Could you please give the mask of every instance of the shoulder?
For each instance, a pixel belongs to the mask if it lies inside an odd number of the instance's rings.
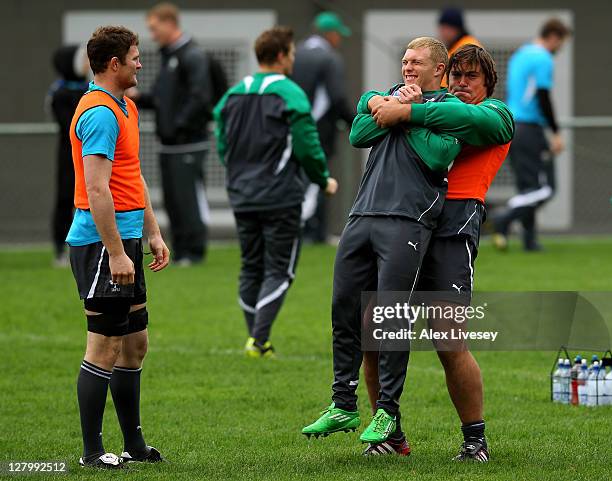
[[[283,98],[288,108],[286,109],[301,112],[310,113],[311,107],[307,96],[303,89],[295,82],[287,77],[284,78],[271,84],[269,88],[266,89],[266,93],[273,93],[278,95]]]
[[[110,124],[118,125],[118,121],[116,116],[112,109],[106,105],[97,105],[85,110],[81,115],[78,122],[79,124],[88,128],[100,128]]]
[[[287,95],[293,95],[299,98],[307,98],[307,97],[303,89],[293,80],[286,76],[282,76],[283,78],[273,82],[264,91],[271,93],[275,93]]]
[[[463,103],[461,100],[454,95],[448,92],[447,91],[443,99],[442,98],[442,102],[459,103]]]
[[[494,98],[486,98],[480,105],[497,110],[501,113],[507,114],[509,117],[513,118],[510,108],[502,101],[498,99]]]
[[[529,55],[529,60],[536,66],[552,64],[553,62],[553,55],[547,50],[540,45],[532,44],[525,53]]]
[[[194,40],[189,40],[187,44],[186,44],[180,49],[176,53],[177,56],[184,61],[188,62],[203,61],[207,60],[208,58],[207,54],[202,49]]]
[[[479,46],[482,46],[481,42],[473,36],[471,35],[465,35],[457,41],[456,47],[455,50],[461,47],[466,45],[471,44]]]
[[[502,101],[498,99],[491,97],[484,99],[484,101],[480,104],[490,106],[496,108],[508,109],[507,105]]]
[[[117,135],[119,131],[119,124],[114,112],[107,105],[98,105],[87,110],[82,113],[77,122],[75,130],[78,138],[82,140],[86,138],[91,139],[99,136],[112,135]]]

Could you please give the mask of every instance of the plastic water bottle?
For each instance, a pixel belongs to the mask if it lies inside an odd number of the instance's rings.
[[[563,364],[562,379],[561,385],[562,389],[562,395],[561,402],[564,404],[570,404],[571,384],[571,363],[569,359],[565,359]]]
[[[571,404],[575,405],[579,405],[578,390],[578,376],[581,370],[581,366],[582,356],[578,354],[575,358],[574,363],[571,369],[571,383],[570,400]]]
[[[597,401],[597,405],[603,405],[607,404],[607,397],[605,391],[605,386],[606,374],[605,365],[604,367],[601,362],[599,365],[599,370],[597,378],[598,386]]]
[[[597,406],[600,400],[598,395],[601,389],[601,383],[599,379],[600,368],[598,361],[594,361],[592,365],[591,373],[588,378],[587,385],[587,405],[591,407]]]
[[[612,370],[605,376],[604,385],[604,404],[608,405],[612,405]]]
[[[587,383],[589,374],[588,373],[588,369],[587,360],[583,359],[581,363],[581,367],[578,376],[577,384],[578,384],[577,391],[578,389],[578,401],[579,405],[587,405],[588,399],[588,388]]]
[[[599,359],[597,355],[595,354],[593,354],[591,359],[591,363],[589,366],[589,377],[592,371],[593,366],[595,362],[599,362]]]
[[[557,368],[554,372],[552,377],[553,389],[552,387],[553,395],[553,402],[561,402],[561,374],[563,370],[563,359],[559,357],[558,361]]]

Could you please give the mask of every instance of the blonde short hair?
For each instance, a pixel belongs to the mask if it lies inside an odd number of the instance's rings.
[[[179,10],[177,6],[169,2],[163,2],[155,5],[147,12],[147,17],[155,17],[159,20],[163,22],[169,21],[175,24],[175,25],[179,25]]]
[[[448,52],[444,44],[438,39],[431,37],[418,37],[413,40],[407,45],[406,49],[418,49],[429,48],[430,52],[430,58],[436,65],[442,63],[447,69],[448,63]]]

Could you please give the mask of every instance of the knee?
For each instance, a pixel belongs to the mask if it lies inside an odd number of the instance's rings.
[[[142,338],[135,342],[131,350],[131,356],[136,362],[140,364],[144,359],[147,353],[148,349],[148,339],[146,336],[142,336]]]
[[[110,337],[93,334],[89,336],[85,359],[100,367],[108,368],[113,365],[121,353],[122,345],[122,341],[121,337]]]
[[[475,369],[479,371],[478,365],[470,352],[466,350],[462,351],[438,351],[437,353],[441,363],[445,370],[445,371],[462,370],[466,369],[471,370]]]

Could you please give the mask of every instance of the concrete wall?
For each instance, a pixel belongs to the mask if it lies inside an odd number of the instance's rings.
[[[62,41],[62,14],[69,10],[136,10],[148,8],[153,2],[134,0],[129,2],[112,0],[68,1],[41,1],[23,0],[3,2],[4,25],[0,32],[5,68],[0,70],[0,123],[15,122],[39,122],[47,120],[42,108],[44,96],[54,77],[50,62],[52,52]],[[0,136],[0,160],[2,164],[0,179],[0,242],[29,241],[43,241],[49,237],[49,214],[52,208],[55,140],[49,136],[30,136],[14,137]],[[606,79],[612,76],[612,64],[609,60],[609,20],[612,16],[612,3],[606,1],[540,0],[497,0],[492,10],[490,1],[468,0],[461,2],[464,8],[490,11],[514,9],[557,10],[571,10],[574,15],[574,114],[578,116],[612,115]],[[311,19],[322,7],[334,9],[342,14],[355,33],[342,46],[348,72],[347,87],[350,97],[356,98],[363,89],[363,48],[365,39],[362,34],[365,11],[373,9],[435,9],[447,5],[449,1],[343,0],[330,2],[316,1],[199,0],[177,2],[182,9],[272,9],[277,12],[279,23],[293,25],[299,39],[309,33]],[[585,230],[610,230],[608,219],[610,211],[606,196],[609,190],[602,180],[599,158],[606,154],[604,147],[597,143],[583,165],[578,157],[573,165],[576,172],[574,228]],[[341,228],[345,214],[350,205],[360,173],[360,157],[356,152],[343,146],[340,160],[331,168],[343,178],[343,194],[331,205],[336,232]],[[577,131],[575,144],[592,145],[592,133]],[[597,184],[597,196],[582,202],[589,185]],[[600,141],[604,142],[611,136],[603,133]]]

